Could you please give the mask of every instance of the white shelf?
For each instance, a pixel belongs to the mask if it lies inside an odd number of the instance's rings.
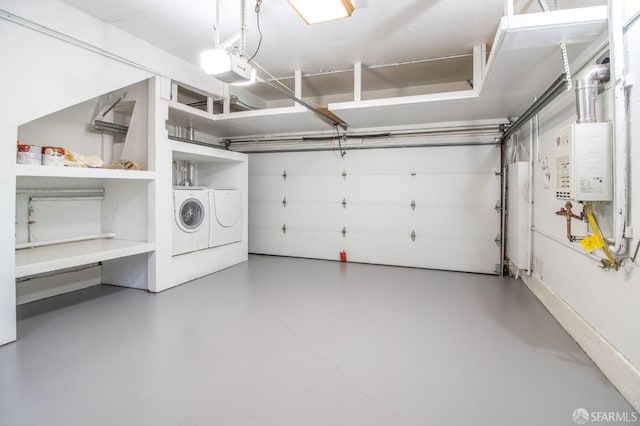
[[[200,132],[209,134],[216,135],[218,130],[215,121],[215,117],[214,115],[186,105],[173,101],[168,101],[169,108],[168,123],[174,126],[188,127],[193,128]]]
[[[467,120],[489,119],[498,117],[492,111],[480,107],[480,102],[476,90],[464,90],[451,92],[390,98],[336,103],[329,103],[329,110],[344,120],[352,127],[363,128],[387,126],[408,125],[419,123],[432,123]]]
[[[259,135],[281,133],[331,130],[332,126],[317,117],[303,107],[288,107],[236,112],[224,114],[212,114],[169,100],[169,111],[168,124],[176,126],[191,127],[198,131],[220,137],[231,137]]]
[[[214,147],[209,147],[202,145],[172,140],[169,140],[168,144],[173,154],[173,160],[179,160],[214,163],[239,163],[247,160],[244,154]]]
[[[333,127],[303,107],[297,106],[295,107],[287,107],[248,111],[236,112],[216,116],[219,136],[228,137],[249,136],[295,132],[324,131],[333,129]]]
[[[52,166],[30,165],[16,164],[15,169],[17,177],[54,177],[77,178],[102,179],[118,179],[141,180],[155,180],[155,172],[149,171],[122,170],[116,169],[89,168],[79,167],[60,167]]]
[[[97,239],[63,244],[16,250],[16,278],[28,276],[72,267],[154,251],[155,247],[153,243],[108,239]]]
[[[528,97],[530,102],[532,96],[536,96],[553,82],[563,71],[560,49],[560,43],[566,43],[568,47],[593,42],[607,29],[608,16],[607,5],[581,8],[502,17],[486,68],[485,78],[481,90],[481,95],[493,95],[497,96],[506,91]]]

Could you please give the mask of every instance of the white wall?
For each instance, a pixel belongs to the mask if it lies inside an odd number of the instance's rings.
[[[154,75],[160,75],[188,83],[193,87],[218,95],[222,95],[222,84],[197,67],[94,17],[82,12],[60,0],[1,0],[0,9],[13,15],[21,24],[0,20],[0,51],[3,55],[3,69],[2,88],[3,98],[12,101],[0,103],[0,117],[10,123],[21,124],[41,116]],[[47,34],[53,32],[68,40],[78,41],[83,47],[78,47]],[[28,85],[12,84],[16,81],[30,81]],[[35,26],[38,32],[23,26]],[[128,63],[109,57],[114,56]]]
[[[554,214],[565,202],[561,200],[556,200],[553,194],[555,174],[553,166],[555,136],[558,130],[576,120],[574,92],[563,94],[540,114],[539,156],[536,146],[533,147],[534,164],[533,173],[533,226],[541,232],[533,232],[533,274],[584,320],[637,369],[640,365],[640,339],[637,334],[640,329],[640,261],[633,264],[628,260],[620,271],[600,269],[596,261],[563,245],[560,241],[566,241],[565,219]],[[639,241],[640,211],[637,204],[640,195],[640,158],[636,152],[640,147],[640,91],[634,86],[629,88],[630,146],[630,200],[628,226],[635,228],[635,237],[630,240],[632,251]],[[640,26],[637,22],[627,32],[625,36],[628,49],[627,67],[630,81],[640,81],[640,53],[633,47],[640,38]],[[610,203],[596,203],[598,219],[607,236],[611,237],[613,211]],[[598,97],[600,120],[612,120],[611,86],[609,82],[606,91]],[[545,156],[551,166],[551,184],[547,185],[542,166]],[[529,126],[525,126],[521,132],[521,140],[528,151]],[[585,233],[586,226],[574,220],[576,234]],[[521,149],[521,160],[528,160],[528,154]],[[635,395],[640,395],[640,391],[635,384]],[[640,400],[631,401],[637,408]],[[580,211],[582,206],[576,205],[576,210]]]
[[[351,150],[342,158],[338,151],[255,154],[250,157],[250,252],[338,260],[340,251],[347,251],[348,261],[488,273],[494,273],[500,251],[493,240],[500,231],[500,216],[494,208],[500,197],[500,183],[494,172],[499,168],[499,148],[494,145],[479,146]],[[415,242],[410,238],[413,231],[416,235]],[[416,204],[415,210],[410,207],[413,200]],[[281,177],[285,170],[288,178]],[[346,237],[341,233],[344,226]],[[286,207],[282,202],[286,196]]]
[[[0,345],[16,339],[16,330],[15,323],[16,319],[15,282],[15,253],[14,249],[15,229],[14,210],[15,212],[15,162],[12,156],[3,154],[0,158],[0,201],[3,211],[0,217],[0,259]],[[0,122],[0,140],[5,141],[11,140],[15,142],[17,135],[17,130],[15,126],[7,126]]]

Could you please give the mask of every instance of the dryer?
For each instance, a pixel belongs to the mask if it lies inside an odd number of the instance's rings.
[[[241,241],[242,233],[242,200],[240,191],[235,189],[211,189],[209,192],[210,220],[209,239],[209,247],[215,247]]]
[[[172,255],[177,255],[204,249],[209,248],[210,214],[208,188],[192,187],[174,187],[174,217]]]

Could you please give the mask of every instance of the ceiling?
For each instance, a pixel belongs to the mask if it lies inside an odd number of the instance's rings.
[[[361,61],[363,70],[363,90],[382,91],[392,88],[402,89],[406,87],[469,81],[472,77],[471,53],[474,45],[485,43],[490,46],[503,11],[504,0],[353,0],[355,10],[351,18],[311,25],[306,25],[285,0],[263,0],[259,17],[263,40],[254,61],[292,88],[294,71],[300,69],[304,77],[303,92],[305,96],[333,95],[353,88],[353,63]],[[213,47],[213,25],[216,19],[216,0],[64,0],[69,4],[198,66],[200,52]],[[219,0],[221,41],[226,40],[240,29],[241,0]],[[255,0],[246,0],[247,26],[246,53],[252,56],[258,47],[259,36],[256,23]],[[256,85],[249,91],[266,101],[278,98],[273,90],[262,85]],[[537,0],[516,0],[516,12],[541,11]],[[562,8],[598,4],[606,0],[560,0]],[[407,66],[393,65],[410,62]],[[552,8],[554,2],[547,0]]]
[[[396,63],[470,54],[474,45],[491,42],[503,11],[504,0],[396,0],[353,0],[355,10],[351,18],[312,25],[306,25],[285,0],[263,0],[259,20],[264,39],[255,60],[277,78],[292,77],[296,69],[302,70],[303,75],[353,69],[354,62],[361,61],[364,68]],[[213,25],[215,21],[215,0],[65,0],[71,5],[194,64],[199,64],[199,52],[213,47]],[[431,73],[425,82],[423,73],[399,70],[396,78],[394,71],[377,69],[378,78],[371,72],[370,78],[380,80],[381,88],[393,81],[408,85],[429,84],[451,74],[451,68],[441,66],[438,74]],[[220,0],[221,41],[225,40],[240,29],[240,0]],[[256,25],[255,0],[246,0],[247,35],[246,52],[251,56],[257,47],[259,36]],[[329,84],[326,90],[335,92],[338,88]],[[346,83],[341,78],[337,85]],[[465,75],[471,75],[471,67]]]

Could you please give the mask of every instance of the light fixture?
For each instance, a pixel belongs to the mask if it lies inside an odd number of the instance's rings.
[[[214,26],[215,48],[201,52],[200,59],[201,66],[206,73],[215,76],[215,78],[223,82],[232,84],[241,85],[251,84],[255,82],[256,78],[256,72],[254,68],[249,65],[249,60],[245,55],[244,49],[245,37],[245,17],[244,13],[245,5],[245,0],[241,0],[241,30],[239,34],[240,40],[240,46],[237,52],[233,53],[229,52],[226,48],[235,40],[236,34],[231,39],[224,43],[220,44],[219,39],[219,4],[216,0],[216,25]],[[257,7],[255,12],[258,13]]]
[[[256,74],[255,69],[249,65],[247,58],[237,53],[231,53],[224,49],[219,48],[208,50],[201,53],[201,67],[209,74],[215,76],[215,78],[226,83],[235,84],[251,84],[255,82]]]
[[[217,48],[201,52],[200,56],[201,66],[207,74],[213,75],[227,72],[231,70],[231,59],[229,53],[225,49]]]
[[[326,21],[350,17],[354,9],[350,0],[287,0],[294,9],[307,24],[313,24]]]

